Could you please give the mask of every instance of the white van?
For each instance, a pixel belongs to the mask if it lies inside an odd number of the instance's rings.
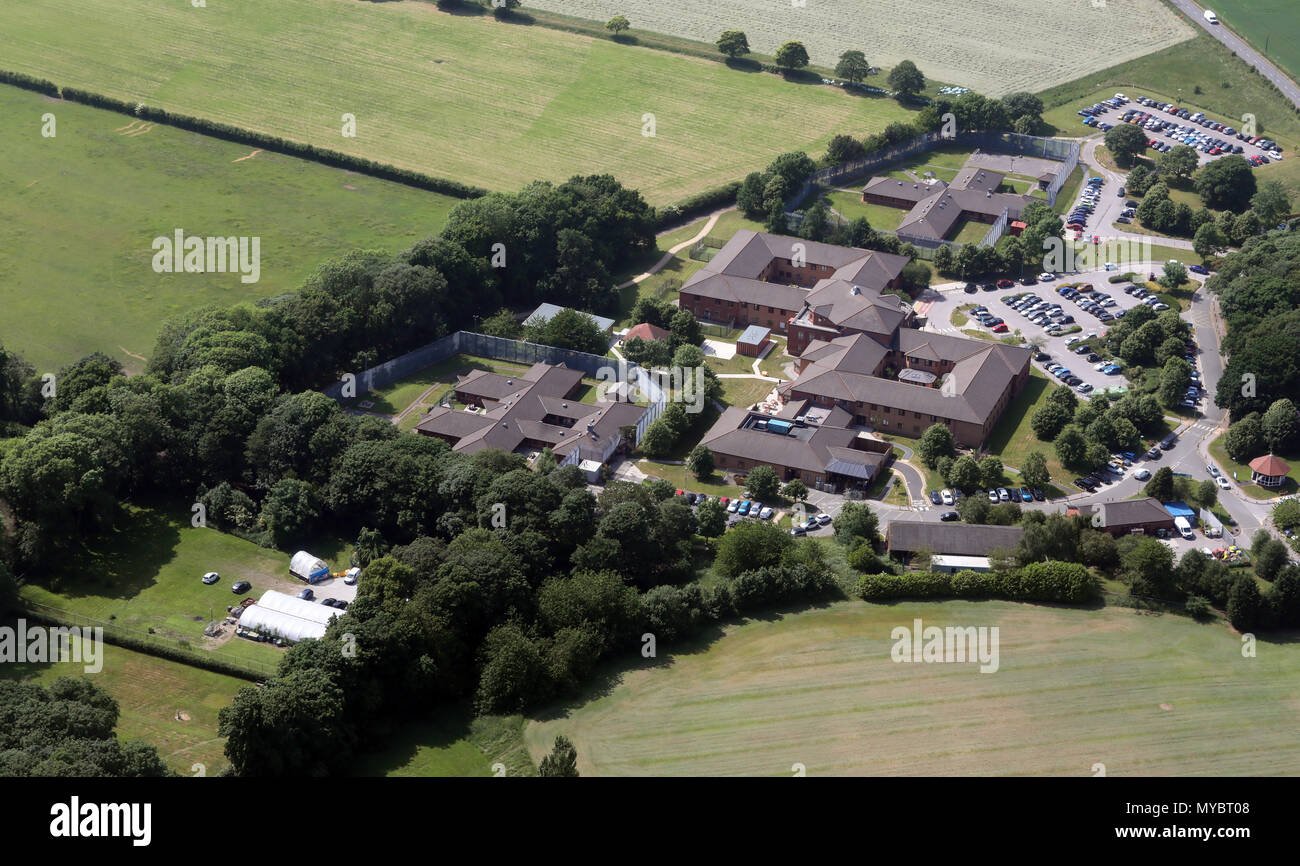
[[[1192,540],[1195,538],[1190,524],[1186,517],[1180,516],[1174,518],[1175,525],[1181,536],[1187,540]]]
[[[1204,17],[1207,22],[1211,24],[1219,24],[1216,14],[1212,11],[1208,9],[1204,11]]]

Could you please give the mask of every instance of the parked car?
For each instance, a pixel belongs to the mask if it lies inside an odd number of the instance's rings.
[[[950,489],[945,489],[940,492],[942,504],[950,506],[954,504],[954,500],[952,492]]]
[[[996,503],[999,499],[999,495],[996,489],[990,489],[987,494],[990,501]]]
[[[770,507],[763,507],[759,513],[759,520],[768,520],[773,516],[774,510]]]
[[[1005,502],[1010,500],[1010,494],[1006,488],[999,487],[996,492],[999,500]]]
[[[303,588],[297,595],[298,598],[309,601],[314,599],[314,593],[312,589],[308,588]]]
[[[1034,487],[1031,491],[1032,495],[1035,500],[1040,502],[1045,500],[1045,496],[1044,491],[1040,488]]]
[[[1034,498],[1031,490],[1027,487],[1021,487],[1019,490],[1020,499],[1024,502],[1032,502]]]
[[[248,592],[251,588],[251,584],[247,581],[239,581],[232,586],[232,591],[237,594],[242,594]]]
[[[958,512],[954,511],[948,511],[940,514],[940,520],[946,522],[955,521],[960,519]]]
[[[931,490],[929,493],[929,497],[932,504],[937,505],[942,504],[942,500],[941,495],[938,490]]]
[[[831,515],[822,513],[824,514],[817,515],[816,519],[819,525],[824,526],[830,525],[833,521]]]
[[[219,574],[216,572],[207,572],[201,579],[203,584],[208,585],[215,584],[219,579]]]

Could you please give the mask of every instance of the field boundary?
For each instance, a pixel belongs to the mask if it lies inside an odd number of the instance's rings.
[[[126,628],[114,623],[35,602],[21,600],[20,605],[25,615],[31,619],[57,626],[102,628],[104,642],[167,660],[254,682],[261,682],[274,675],[277,666],[251,660],[239,659],[217,650],[204,651],[191,649],[183,639],[171,639]]]
[[[274,136],[195,116],[171,113],[163,109],[126,101],[77,88],[59,86],[51,81],[0,68],[0,82],[39,93],[47,97],[86,105],[228,141],[244,144],[331,167],[343,169],[416,188],[462,199],[480,198],[488,194],[487,190],[457,181],[426,174],[316,146]]]

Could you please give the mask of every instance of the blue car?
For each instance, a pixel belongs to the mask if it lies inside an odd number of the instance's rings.
[[[743,500],[740,506],[737,513],[743,516],[748,515],[753,501],[747,500]]]
[[[1112,375],[1120,372],[1121,368],[1117,365],[1112,364],[1104,368],[1102,372],[1107,375]]]

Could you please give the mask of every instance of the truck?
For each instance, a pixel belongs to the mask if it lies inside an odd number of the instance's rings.
[[[1187,518],[1182,516],[1178,516],[1174,518],[1175,526],[1184,540],[1194,540],[1194,536],[1191,525]]]

